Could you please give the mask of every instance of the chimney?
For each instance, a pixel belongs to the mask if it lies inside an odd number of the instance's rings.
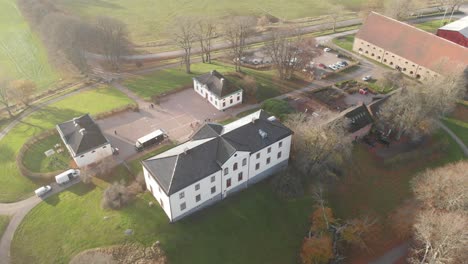
[[[255,123],[255,122],[257,118],[254,116],[252,116],[251,122],[254,123]]]
[[[81,128],[79,131],[80,134],[82,135],[86,134],[86,129],[85,128]]]
[[[211,75],[214,75],[214,72],[216,71],[212,70],[210,72]]]
[[[220,78],[221,86],[225,85],[224,84],[225,79],[224,78]]]
[[[75,117],[74,119],[73,117],[73,122],[75,127],[78,126],[77,119],[79,119]]]
[[[276,117],[275,116],[271,116],[267,118],[268,121],[272,121],[270,122],[276,121]]]
[[[258,130],[259,135],[263,138],[261,139],[266,139],[268,135],[266,132],[261,129]]]
[[[186,146],[184,149],[184,154],[185,156],[188,152],[189,150]]]

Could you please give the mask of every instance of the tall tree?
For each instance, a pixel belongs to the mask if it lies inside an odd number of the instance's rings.
[[[278,72],[280,79],[290,79],[296,71],[305,67],[316,57],[320,54],[320,50],[315,48],[316,43],[314,38],[310,38],[304,39],[297,28],[292,27],[285,29],[277,29],[272,32],[272,39],[266,46],[267,53],[272,59],[273,64]]]
[[[384,104],[378,114],[381,122],[398,131],[399,136],[406,134],[418,138],[423,135],[431,133],[436,127],[436,123],[440,117],[452,111],[456,104],[457,100],[461,98],[465,91],[465,80],[460,72],[455,72],[444,77],[436,78],[431,81],[409,85],[392,95]]]
[[[196,20],[191,17],[179,17],[174,21],[168,30],[174,43],[178,46],[184,50],[183,62],[185,66],[186,73],[191,73],[190,67],[191,65],[191,54],[194,41],[196,41],[196,36],[195,32],[196,28],[195,26]]]
[[[14,117],[11,109],[13,103],[14,97],[14,93],[12,88],[7,80],[0,79],[0,103],[4,106],[10,117]]]
[[[211,63],[211,57],[212,39],[216,37],[217,33],[216,32],[216,24],[214,20],[210,18],[202,18],[197,21],[195,28],[195,36],[200,44],[202,55],[202,63]]]
[[[97,27],[99,33],[100,39],[99,43],[102,50],[111,66],[115,69],[119,69],[120,65],[121,59],[124,54],[128,49],[128,34],[127,29],[125,24],[113,18],[102,16],[97,19],[96,27]]]
[[[11,81],[11,86],[17,96],[18,101],[22,102],[24,105],[29,106],[30,103],[35,92],[37,88],[36,84],[33,82],[29,80],[16,80],[12,82]]]
[[[247,45],[246,41],[249,36],[251,36],[254,31],[254,28],[256,24],[256,20],[252,17],[236,16],[226,20],[224,24],[224,36],[230,47],[230,52],[235,64],[235,68],[236,72],[241,72],[241,59],[243,56]]]
[[[346,8],[344,6],[340,5],[331,5],[328,9],[328,15],[332,21],[333,25],[333,32],[336,32],[336,26],[338,19],[342,17],[346,12]]]
[[[286,125],[292,129],[295,133],[292,144],[292,160],[304,175],[310,175],[319,168],[324,168],[330,162],[335,163],[340,161],[350,154],[352,147],[352,139],[348,136],[347,127],[348,123],[346,119],[338,118],[337,114],[325,111],[321,111],[312,115],[302,114],[298,114],[290,115],[288,120],[285,121]]]
[[[415,0],[393,0],[389,1],[385,1],[384,9],[386,15],[393,18],[401,21],[407,19],[410,15],[412,10],[414,10],[417,4]]]

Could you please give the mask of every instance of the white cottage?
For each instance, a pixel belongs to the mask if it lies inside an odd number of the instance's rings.
[[[93,119],[87,114],[80,117],[75,118],[71,120],[57,125],[56,128],[60,135],[65,145],[76,163],[78,167],[83,167],[101,160],[112,155],[112,149],[110,143]]]
[[[224,126],[217,124],[210,123],[203,126],[194,134],[191,140],[187,142],[142,162],[147,189],[152,193],[167,215],[172,223],[194,212],[212,204],[267,177],[275,172],[287,167],[290,151],[292,131],[273,117],[269,117],[266,112],[261,110]]]
[[[242,103],[243,90],[231,82],[226,79],[225,77],[215,70],[197,77],[193,78],[194,86],[194,90],[201,96],[211,103],[215,107],[219,110],[223,110],[235,105]]]

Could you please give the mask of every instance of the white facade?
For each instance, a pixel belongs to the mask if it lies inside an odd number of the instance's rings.
[[[203,84],[198,81],[194,78],[193,80],[194,84],[194,90],[201,96],[211,103],[213,106],[219,110],[223,110],[238,104],[242,104],[243,90],[241,89],[222,98],[220,98],[209,90],[207,89],[206,85]]]
[[[279,170],[278,165],[282,165],[286,166],[289,159],[292,135],[290,135],[254,153],[243,151],[237,151],[222,165],[220,170],[210,175],[173,194],[168,197],[148,171],[144,168],[144,174],[147,187],[161,206],[171,221],[175,221],[199,209],[225,198],[230,194],[247,187],[251,184],[255,183]]]
[[[78,167],[83,167],[88,165],[99,161],[107,157],[112,156],[112,149],[110,143],[108,143],[93,150],[82,154],[77,156],[72,155],[74,160]],[[70,149],[67,144],[67,147],[70,151]],[[69,152],[72,153],[74,152]]]

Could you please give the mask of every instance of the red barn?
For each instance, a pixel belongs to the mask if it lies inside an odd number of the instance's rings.
[[[468,16],[466,16],[466,17],[446,25],[438,29],[437,34],[437,36],[441,37],[465,47],[468,47]]]

